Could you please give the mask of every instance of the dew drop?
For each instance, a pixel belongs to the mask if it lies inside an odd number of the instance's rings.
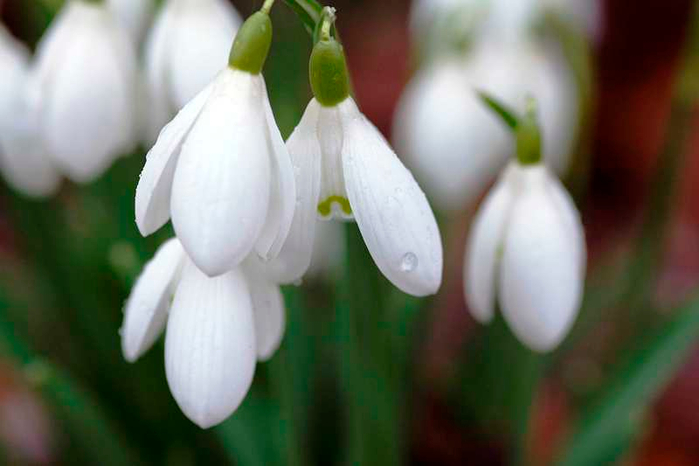
[[[404,255],[402,259],[400,267],[401,271],[409,273],[413,271],[417,268],[418,264],[418,260],[417,256],[413,253],[409,252]]]

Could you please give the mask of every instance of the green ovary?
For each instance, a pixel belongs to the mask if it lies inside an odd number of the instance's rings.
[[[352,215],[352,210],[349,201],[345,197],[333,195],[318,204],[318,212],[324,217],[330,217],[332,210],[332,204],[337,203],[341,208],[343,213],[347,215]]]

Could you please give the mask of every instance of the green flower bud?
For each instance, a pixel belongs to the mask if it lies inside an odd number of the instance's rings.
[[[314,47],[311,56],[309,68],[310,81],[312,90],[317,101],[322,105],[328,107],[337,105],[346,99],[350,93],[349,74],[342,45],[333,38],[322,38]]]
[[[261,72],[267,58],[272,39],[272,24],[267,12],[263,11],[258,11],[249,17],[240,28],[237,34],[230,53],[229,62],[230,67],[256,75]]]

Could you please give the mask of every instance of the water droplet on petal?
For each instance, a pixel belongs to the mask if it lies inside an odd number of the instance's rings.
[[[402,259],[400,267],[401,271],[409,273],[413,271],[417,268],[418,264],[418,260],[417,256],[413,253],[409,252],[404,255]]]

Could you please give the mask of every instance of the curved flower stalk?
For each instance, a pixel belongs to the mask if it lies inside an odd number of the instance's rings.
[[[429,194],[442,210],[453,211],[473,203],[493,179],[514,149],[499,121],[482,107],[474,90],[485,90],[516,108],[521,106],[527,94],[533,94],[540,104],[544,147],[544,160],[558,173],[565,174],[577,132],[579,116],[579,106],[574,76],[558,51],[527,42],[515,46],[494,43],[480,45],[465,62],[454,57],[438,61],[416,75],[406,89],[397,108],[394,123],[394,140],[399,151],[405,155],[406,164],[413,169]]]
[[[210,278],[195,267],[177,239],[172,239],[162,245],[139,277],[126,304],[124,322],[121,332],[123,355],[128,362],[135,362],[151,347],[166,327],[165,352],[166,376],[173,396],[186,416],[202,428],[207,428],[222,422],[234,412],[245,397],[253,380],[256,362],[269,360],[281,344],[285,325],[285,310],[279,286],[267,279],[263,265],[253,257],[242,265],[216,278]]]
[[[469,240],[464,268],[465,296],[472,314],[479,322],[488,323],[494,317],[496,297],[505,319],[516,336],[532,350],[543,352],[552,350],[562,341],[573,324],[581,303],[586,267],[586,249],[584,233],[579,214],[571,198],[557,178],[541,162],[538,145],[538,129],[526,122],[518,130],[518,160],[509,164],[484,202],[476,217]]]
[[[39,43],[36,59],[29,80],[29,101],[36,124],[37,137],[41,142],[43,149],[62,173],[75,182],[90,182],[102,174],[111,164],[117,156],[128,153],[135,146],[136,82],[137,77],[135,53],[129,39],[105,5],[78,0],[68,0]]]
[[[147,29],[152,19],[155,8],[153,0],[107,0],[108,6],[122,26],[126,30],[134,45],[138,49],[141,44]]]
[[[229,67],[220,72],[213,82],[188,103],[164,129],[148,155],[136,192],[136,222],[141,233],[146,236],[156,231],[172,217],[175,232],[194,263],[209,276],[220,275],[239,265],[254,250],[266,261],[278,255],[289,231],[295,207],[294,173],[289,155],[274,119],[261,71],[269,49],[272,33],[268,10],[263,9],[250,17],[242,26],[232,47]]]
[[[12,37],[4,27],[0,24],[0,69],[3,75],[3,84],[0,88],[0,169],[4,177],[13,188],[29,197],[45,197],[54,194],[60,185],[60,176],[52,165],[36,138],[34,123],[26,101],[25,83],[29,72],[29,52],[25,46]]]
[[[315,97],[309,104],[301,121],[286,143],[297,171],[297,207],[289,237],[276,263],[281,283],[297,282],[308,269],[311,258],[317,218],[350,220],[355,219],[376,265],[391,282],[406,293],[421,296],[435,293],[440,286],[442,273],[442,252],[440,234],[434,217],[426,198],[410,173],[402,164],[378,130],[359,110],[349,94],[349,84],[344,53],[340,44],[330,37],[329,31],[335,14],[327,10],[322,37],[314,49],[310,63],[311,82]]]
[[[238,13],[227,0],[166,0],[159,13],[148,37],[145,54],[145,73],[149,100],[148,111],[148,126],[147,143],[153,143],[164,126],[182,107],[204,89],[225,66],[232,42],[242,21]]]

